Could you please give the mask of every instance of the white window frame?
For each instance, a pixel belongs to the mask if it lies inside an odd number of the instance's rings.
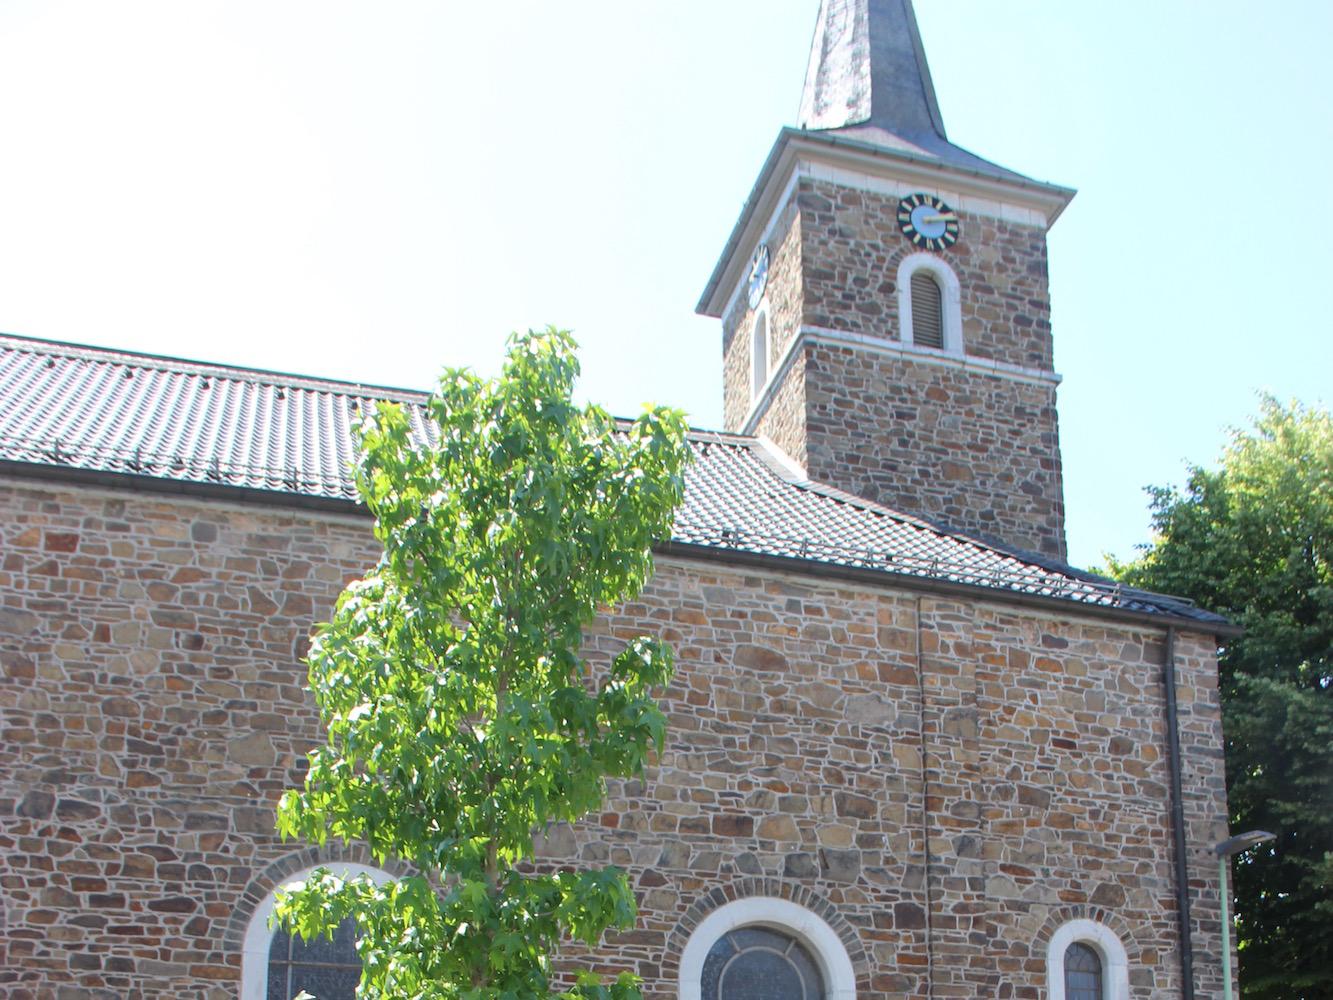
[[[896,281],[901,343],[918,349],[941,353],[941,349],[915,346],[913,336],[911,278],[916,271],[927,271],[938,281],[941,290],[943,353],[961,356],[965,353],[961,325],[961,292],[959,280],[950,266],[937,255],[918,251],[903,258],[898,267]]]
[[[1117,935],[1106,925],[1087,919],[1076,919],[1063,924],[1053,935],[1047,948],[1047,975],[1049,1000],[1065,1000],[1065,953],[1073,943],[1083,944],[1095,950],[1102,961],[1102,984],[1103,1000],[1129,1000],[1128,958],[1125,948]]]
[[[712,911],[691,933],[681,956],[679,978],[678,1000],[701,1000],[701,979],[705,959],[716,942],[730,931],[747,926],[763,926],[791,935],[807,948],[825,979],[827,1000],[856,1000],[855,975],[849,955],[837,932],[817,914],[791,901],[775,897],[747,897],[723,905]]]
[[[751,405],[760,398],[773,374],[771,368],[772,346],[772,334],[768,302],[765,297],[756,309],[751,322],[750,343],[750,367]],[[757,335],[762,327],[763,335],[762,351]]]
[[[241,982],[239,1000],[267,1000],[267,973],[270,948],[275,931],[268,926],[275,908],[277,890],[300,881],[317,868],[322,867],[343,878],[364,873],[377,885],[382,885],[393,879],[388,873],[378,869],[354,863],[336,863],[309,867],[288,877],[259,903],[249,921],[243,941]]]

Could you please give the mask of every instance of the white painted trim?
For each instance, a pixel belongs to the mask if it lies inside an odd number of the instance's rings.
[[[853,170],[827,163],[804,163],[804,174],[814,179],[834,183],[844,187],[893,198],[900,198],[910,193],[919,192],[933,195],[945,201],[957,210],[1044,229],[1047,225],[1047,215],[1041,210],[997,199],[993,189],[985,194],[964,193],[964,185],[959,178],[937,173],[928,179],[918,174],[914,180]]]
[[[901,259],[896,274],[900,340],[904,346],[915,346],[912,315],[911,276],[918,271],[926,271],[936,278],[942,294],[943,353],[959,356],[964,355],[961,318],[961,293],[959,281],[954,271],[943,259],[931,253],[915,252]]]
[[[929,365],[958,369],[1028,384],[1058,386],[1063,380],[1058,373],[967,355],[957,355],[874,336],[813,326],[803,326],[789,344],[778,364],[774,366],[765,390],[751,405],[737,434],[753,436],[760,416],[768,407],[791,367],[797,354],[807,342],[849,347],[884,356],[898,357]]]
[[[391,880],[391,876],[384,871],[355,863],[339,863],[312,867],[293,874],[266,896],[256,908],[247,926],[242,950],[242,971],[239,1000],[267,1000],[267,976],[268,954],[274,932],[269,923],[274,911],[276,889],[285,887],[299,881],[318,867],[323,867],[335,874],[344,877],[361,874],[367,875],[376,885],[382,885]]]
[[[768,300],[764,296],[755,310],[751,321],[750,340],[750,383],[752,403],[763,395],[772,375],[771,357],[772,333]],[[761,323],[763,335],[762,353],[757,338]]]
[[[1049,1000],[1065,1000],[1064,955],[1071,944],[1080,943],[1090,946],[1100,955],[1103,964],[1102,983],[1104,1000],[1129,1000],[1128,960],[1125,948],[1115,933],[1103,924],[1087,919],[1075,919],[1061,926],[1051,938],[1047,951],[1047,976]]]
[[[809,478],[807,471],[793,457],[789,455],[767,435],[759,434],[756,439],[764,451],[787,475],[791,482],[807,482]]]
[[[771,927],[792,935],[808,948],[824,976],[827,1000],[855,1000],[855,974],[847,951],[837,933],[818,915],[794,902],[774,897],[748,897],[727,903],[711,912],[692,932],[681,957],[679,979],[679,1000],[701,1000],[701,977],[705,958],[717,940],[730,931],[741,927],[755,925]]]

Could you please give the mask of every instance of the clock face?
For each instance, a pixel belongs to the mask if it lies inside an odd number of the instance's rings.
[[[901,199],[898,206],[897,218],[900,229],[916,246],[933,251],[944,250],[954,245],[958,239],[960,223],[956,213],[940,199],[928,194],[914,193]]]
[[[747,279],[747,299],[750,309],[755,309],[761,300],[766,287],[769,265],[769,251],[767,245],[761,245],[756,252],[749,269]]]

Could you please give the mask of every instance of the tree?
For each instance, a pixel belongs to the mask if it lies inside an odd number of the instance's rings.
[[[651,576],[651,543],[668,536],[689,453],[681,414],[658,408],[621,427],[598,407],[577,408],[570,400],[578,366],[568,334],[551,329],[512,338],[501,378],[487,382],[466,371],[447,370],[427,407],[429,443],[414,434],[402,407],[383,404],[359,422],[357,484],[384,552],[372,572],[343,591],[331,621],[319,629],[308,658],[310,680],[329,739],[311,753],[303,790],[285,792],[278,809],[279,832],[322,843],[329,837],[365,841],[376,860],[401,859],[417,872],[378,888],[363,877],[340,878],[323,869],[278,898],[277,917],[308,940],[353,917],[358,928],[362,998],[542,998],[552,995],[550,959],[565,936],[594,944],[606,929],[630,927],[637,911],[626,877],[616,869],[540,872],[531,867],[534,832],[553,822],[573,822],[602,802],[605,776],[635,776],[664,737],[664,717],[650,694],[672,674],[671,650],[651,637],[633,639],[609,664],[594,669],[580,654],[581,632],[600,608],[635,596]],[[639,994],[634,978],[625,972],[609,985],[583,973],[574,995],[624,999]]]
[[[1265,399],[1252,431],[1235,431],[1217,470],[1192,467],[1184,493],[1166,487],[1150,489],[1155,541],[1137,561],[1112,566],[1115,574],[1130,584],[1181,595],[1233,618],[1246,632],[1219,651],[1232,830],[1266,829],[1279,835],[1273,844],[1239,860],[1233,868],[1243,995],[1256,998],[1333,997],[1333,424],[1327,411]]]

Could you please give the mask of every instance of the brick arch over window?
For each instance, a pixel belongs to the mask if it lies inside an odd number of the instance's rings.
[[[1102,964],[1103,994],[1106,1000],[1129,1000],[1128,969],[1140,961],[1141,949],[1128,924],[1116,914],[1098,907],[1084,907],[1063,907],[1049,915],[1033,943],[1032,953],[1046,962],[1048,997],[1052,1000],[1063,1000],[1065,994],[1064,953],[1072,943],[1080,943],[1090,946],[1097,952]]]
[[[662,963],[663,981],[681,983],[682,961],[697,931],[714,915],[722,914],[720,925],[725,924],[727,929],[735,925],[728,915],[735,914],[743,917],[742,923],[760,923],[796,932],[805,944],[813,945],[823,963],[829,961],[828,951],[839,952],[847,966],[839,972],[850,980],[850,984],[831,976],[829,1000],[850,1000],[854,997],[870,995],[868,956],[854,928],[827,899],[803,885],[779,879],[756,877],[742,879],[713,889],[696,900],[686,911],[668,937]],[[800,927],[800,913],[786,910],[787,905],[803,912],[806,924],[816,922],[828,931],[824,941],[810,939],[807,928]],[[761,915],[768,903],[779,904],[767,909],[773,918],[765,921]],[[711,943],[700,941],[695,945],[706,953]],[[743,903],[752,903],[748,909],[729,909]],[[752,911],[760,917],[753,921],[744,915]],[[688,1000],[688,992],[683,987],[678,996]],[[777,909],[797,920],[784,919]]]
[[[412,873],[409,866],[394,861],[379,866],[364,845],[331,843],[321,848],[309,847],[289,853],[273,861],[249,882],[234,906],[223,933],[223,944],[227,954],[241,956],[243,966],[247,933],[258,914],[266,920],[275,890],[295,877],[316,867],[325,866],[336,871],[340,869],[357,871],[378,872],[384,877],[398,878]],[[262,907],[266,912],[259,914]]]

